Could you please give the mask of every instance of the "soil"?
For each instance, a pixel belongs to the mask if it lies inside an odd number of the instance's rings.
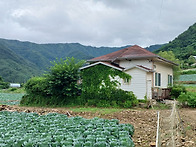
[[[133,125],[135,129],[134,135],[132,138],[136,147],[144,147],[155,146],[156,140],[157,118],[157,111],[160,111],[160,123],[164,123],[159,126],[164,127],[165,123],[168,123],[163,121],[163,119],[167,118],[171,113],[171,109],[167,110],[157,110],[141,108],[137,108],[130,110],[126,109],[120,112],[116,112],[111,114],[103,114],[96,112],[97,113],[83,112],[73,112],[71,111],[67,108],[48,108],[28,107],[10,106],[4,105],[0,105],[0,111],[9,111],[28,112],[26,113],[32,112],[36,112],[41,115],[42,115],[53,112],[65,114],[71,117],[72,116],[81,116],[89,119],[94,117],[98,117],[108,119],[119,119],[121,124],[122,123],[129,123]],[[196,109],[179,109],[179,112],[181,120],[179,118],[179,124],[183,124],[178,126],[182,126],[184,127],[180,127],[182,132],[178,133],[178,139],[175,135],[175,139],[178,140],[176,144],[176,146],[196,146]],[[167,146],[167,140],[162,139],[161,141],[163,146]],[[160,131],[163,134],[165,134],[167,130],[163,131],[164,128]]]

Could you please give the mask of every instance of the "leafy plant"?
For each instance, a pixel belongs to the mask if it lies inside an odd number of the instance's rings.
[[[184,106],[194,107],[195,109],[196,105],[196,93],[192,92],[189,92],[185,93],[181,93],[178,98],[178,101]]]
[[[170,93],[172,98],[178,98],[181,93],[186,93],[186,88],[182,85],[174,85],[171,89],[171,93]]]
[[[84,103],[88,105],[92,105],[100,107],[108,107],[112,106],[112,107],[116,106],[125,107],[131,107],[137,103],[137,100],[135,96],[132,92],[124,91],[120,89],[117,88],[120,84],[120,83],[117,79],[121,78],[122,79],[131,79],[131,76],[125,73],[109,67],[102,65],[97,65],[90,68],[84,69],[82,71],[82,92],[81,99],[82,97]]]

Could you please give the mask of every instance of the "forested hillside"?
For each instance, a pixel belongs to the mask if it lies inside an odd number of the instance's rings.
[[[50,67],[50,61],[54,61],[57,58],[61,58],[65,59],[67,57],[73,57],[79,59],[88,59],[106,54],[115,51],[125,47],[98,47],[100,48],[89,46],[85,46],[78,43],[68,43],[48,44],[39,44],[28,42],[23,42],[15,40],[12,40],[0,39],[0,43],[10,49],[15,53],[20,56],[32,63],[36,66],[41,70],[46,70],[49,65]]]
[[[154,52],[157,53],[160,51],[172,51],[178,59],[182,60],[186,63],[188,59],[191,55],[196,56],[196,22],[195,24],[189,27],[188,30],[187,30],[181,34],[176,38],[172,41],[165,45],[159,49]]]
[[[31,77],[35,75],[38,75],[40,72],[37,67],[32,64],[16,54],[13,51],[1,44],[0,45],[0,76],[2,76],[4,80],[4,81],[9,82],[23,82],[30,78]]]

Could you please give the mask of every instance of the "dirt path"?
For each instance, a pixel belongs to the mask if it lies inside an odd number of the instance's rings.
[[[108,119],[119,119],[121,124],[122,123],[129,123],[133,125],[135,129],[133,140],[136,147],[148,147],[156,142],[156,138],[157,116],[157,110],[145,109],[139,109],[139,108],[132,110],[123,110],[123,111],[110,114],[103,114],[96,112],[97,113],[83,112],[73,112],[71,111],[67,108],[47,108],[27,107],[11,106],[1,105],[0,107],[0,111],[7,110],[5,111],[10,111],[27,112],[27,113],[31,112],[35,112],[41,115],[42,115],[53,112],[60,113],[72,116],[81,116],[85,118],[89,118],[98,117]],[[196,136],[195,132],[196,126],[196,111],[194,108],[193,110],[187,109],[181,109],[180,112],[181,116],[184,121],[184,127],[189,129],[185,138],[182,138],[182,144],[180,145],[187,146],[191,144],[194,146],[194,140],[196,143]],[[171,110],[161,110],[160,113],[162,117],[166,117],[170,115],[171,114]]]

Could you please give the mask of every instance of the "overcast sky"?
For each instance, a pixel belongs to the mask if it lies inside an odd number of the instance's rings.
[[[0,38],[10,39],[14,39],[22,41],[28,41],[38,43],[73,43],[77,42],[84,45],[99,46],[115,46],[132,45],[136,44],[144,47],[155,44],[159,44],[168,42],[172,40],[187,29],[196,22],[196,0],[0,0]]]

